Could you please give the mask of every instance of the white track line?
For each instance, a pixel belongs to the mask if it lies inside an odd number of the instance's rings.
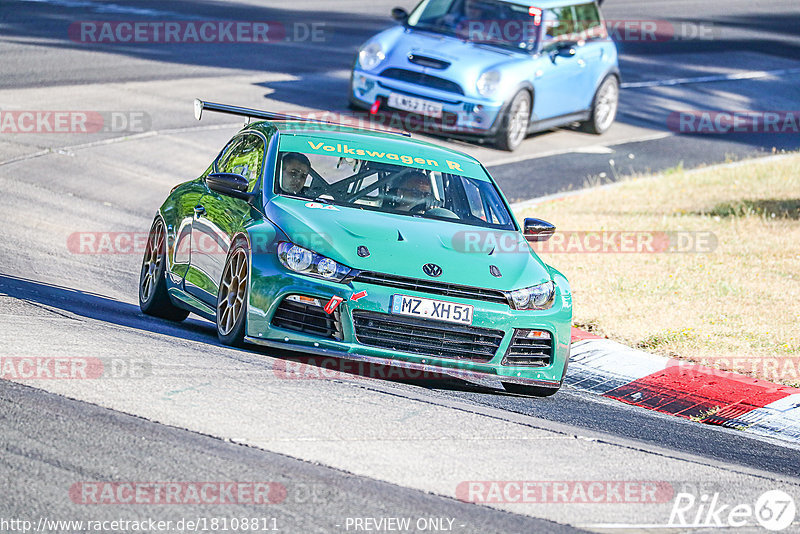
[[[50,148],[36,152],[22,155],[6,160],[0,161],[0,166],[32,159],[50,154],[67,154],[73,151],[100,146],[136,140],[156,136],[160,136],[225,129],[236,127],[240,127],[242,123],[227,123],[225,124],[219,124],[159,130],[153,130],[136,134],[126,135],[75,145]]]
[[[689,78],[679,78],[639,82],[622,83],[620,88],[625,89],[682,85],[687,84],[708,83],[739,80],[746,80],[800,73],[800,68],[789,68],[767,71],[748,71],[737,73],[721,75],[713,75]]]

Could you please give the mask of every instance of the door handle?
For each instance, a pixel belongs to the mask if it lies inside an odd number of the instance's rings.
[[[206,210],[203,205],[196,205],[194,208],[194,212],[196,217],[200,217],[206,214]]]

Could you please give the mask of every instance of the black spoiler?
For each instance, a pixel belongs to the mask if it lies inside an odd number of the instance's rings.
[[[247,108],[225,104],[203,101],[199,99],[194,99],[194,115],[197,120],[201,120],[204,109],[205,110],[257,119],[275,121],[299,121],[324,124],[334,126],[354,127],[355,126],[316,119],[307,118],[266,111]],[[356,127],[358,128],[396,134],[410,137],[410,133],[364,127]]]

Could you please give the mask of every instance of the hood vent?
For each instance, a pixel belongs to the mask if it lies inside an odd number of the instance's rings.
[[[408,58],[410,62],[424,67],[442,70],[447,68],[452,64],[449,62],[413,53],[409,54]]]

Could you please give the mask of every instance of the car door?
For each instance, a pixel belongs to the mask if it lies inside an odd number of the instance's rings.
[[[534,109],[535,120],[549,119],[577,111],[579,106],[580,84],[584,74],[585,62],[581,63],[577,55],[569,57],[556,54],[557,49],[567,43],[577,40],[575,13],[571,6],[545,9],[543,16],[541,55],[536,62],[533,85],[535,90]]]
[[[579,39],[583,44],[577,48],[576,58],[582,69],[579,82],[577,98],[577,112],[591,108],[594,95],[604,71],[607,67],[607,63],[603,61],[607,39],[607,33],[597,5],[593,1],[574,6],[576,23]]]
[[[231,243],[232,236],[241,229],[250,216],[252,208],[248,202],[206,189],[196,208],[192,228],[191,280],[187,274],[186,290],[209,304],[216,305],[219,283]],[[253,132],[246,132],[235,137],[217,160],[213,168],[214,172],[241,174],[249,181],[248,193],[255,191],[261,177],[264,159],[265,147],[265,137]]]
[[[180,284],[188,271],[191,251],[191,229],[194,213],[193,208],[199,201],[205,193],[205,186],[202,177],[175,187],[169,201],[162,208],[162,214],[167,226],[167,249],[170,280],[171,284]]]

